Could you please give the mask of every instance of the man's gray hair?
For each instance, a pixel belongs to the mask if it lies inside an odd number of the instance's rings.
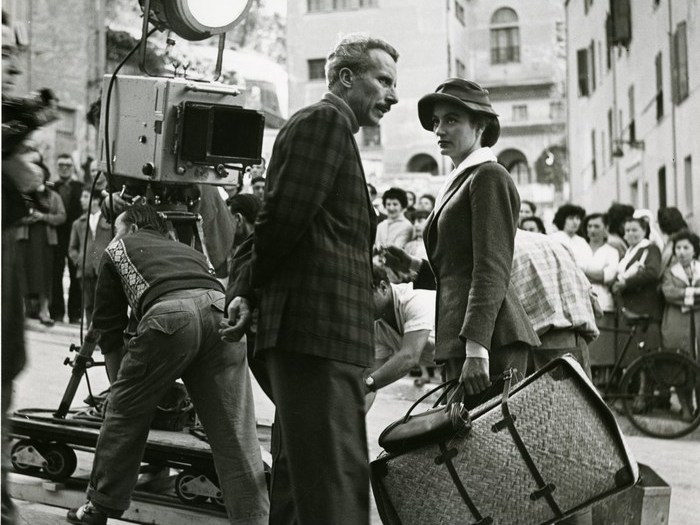
[[[375,48],[384,51],[391,56],[394,61],[398,61],[399,55],[395,48],[382,39],[373,38],[365,34],[357,33],[353,33],[343,36],[335,47],[329,54],[326,60],[325,70],[328,88],[330,89],[336,84],[339,79],[339,72],[344,68],[348,68],[357,75],[361,75],[368,71],[373,65],[368,53]]]

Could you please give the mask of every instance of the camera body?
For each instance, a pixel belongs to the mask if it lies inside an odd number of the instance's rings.
[[[245,168],[260,162],[265,115],[258,111],[243,108],[244,98],[235,86],[176,78],[132,76],[117,76],[112,91],[110,107],[103,101],[101,112],[99,139],[99,168],[106,171],[105,127],[107,123],[106,112],[109,111],[109,138],[112,174],[145,181],[173,184],[204,184],[227,185],[237,184]],[[107,93],[111,77],[106,75],[103,82],[103,93]]]

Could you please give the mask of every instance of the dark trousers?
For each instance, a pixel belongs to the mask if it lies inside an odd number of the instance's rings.
[[[53,265],[52,282],[52,291],[50,305],[50,313],[52,318],[61,321],[66,311],[66,307],[64,299],[63,280],[63,275],[66,263],[68,266],[70,281],[68,297],[68,314],[69,320],[81,319],[81,290],[80,281],[77,277],[77,268],[67,255],[67,249],[59,245],[56,248]]]
[[[272,391],[277,410],[273,432],[270,525],[338,525],[342,524],[369,525],[369,471],[364,406],[363,367],[309,355],[279,350],[268,350],[264,354],[269,372]]]
[[[253,397],[243,344],[223,343],[218,334],[218,327],[223,318],[224,295],[216,290],[197,289],[170,292],[151,305],[140,320],[135,337],[131,339],[110,392],[105,418],[100,431],[87,493],[90,500],[111,515],[117,516],[129,507],[131,495],[136,483],[152,420],[158,404],[173,381],[179,377],[183,379],[207,433],[230,524],[263,525],[267,523],[269,506],[262,461],[256,430]]]

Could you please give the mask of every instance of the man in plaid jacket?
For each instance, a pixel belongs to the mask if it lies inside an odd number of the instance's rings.
[[[364,369],[373,363],[373,315],[371,250],[376,229],[376,215],[368,197],[360,155],[353,135],[363,126],[375,126],[398,100],[395,92],[397,51],[386,42],[365,36],[353,35],[343,38],[327,58],[326,70],[329,92],[318,102],[294,114],[278,134],[266,177],[266,200],[255,226],[251,276],[259,311],[256,354],[264,353],[277,412],[273,436],[273,469],[271,485],[271,524],[348,523],[360,525],[369,523],[369,477],[364,414]],[[248,315],[250,296],[244,299],[238,292],[228,308],[231,327],[221,331],[223,337],[237,331]]]

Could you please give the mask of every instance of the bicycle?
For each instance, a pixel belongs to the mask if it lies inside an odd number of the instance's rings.
[[[634,313],[622,308],[622,313],[625,323],[632,328],[628,330],[617,328],[601,328],[602,331],[611,331],[617,333],[627,333],[628,337],[622,350],[608,374],[601,393],[606,402],[613,405],[617,399],[621,402],[623,411],[634,427],[643,433],[653,437],[669,439],[677,438],[688,434],[700,426],[700,366],[697,362],[696,349],[692,354],[692,358],[682,352],[660,348],[648,350],[643,340],[638,345],[641,355],[628,364],[620,376],[623,361],[638,330],[645,334],[651,321],[649,315]],[[691,326],[691,337],[694,342],[694,336]]]

